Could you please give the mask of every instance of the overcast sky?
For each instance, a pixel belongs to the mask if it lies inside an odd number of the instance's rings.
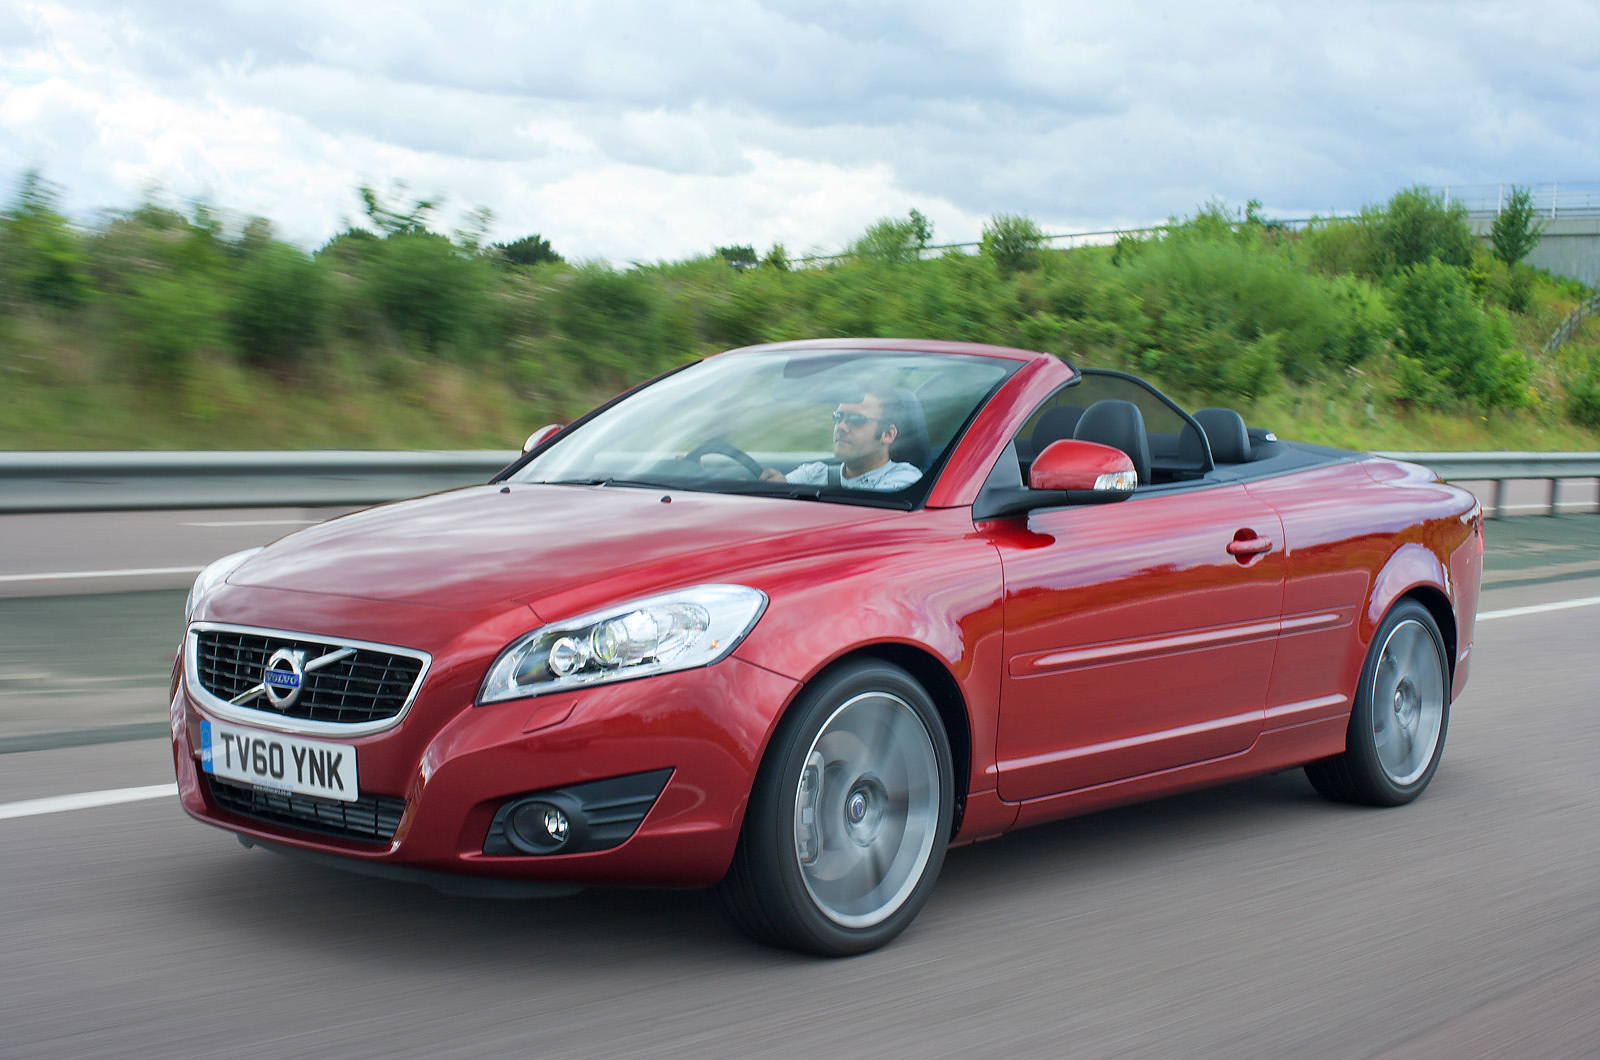
[[[937,242],[974,239],[993,212],[1027,213],[1050,232],[1149,224],[1217,198],[1236,205],[1257,197],[1278,217],[1354,209],[1407,185],[1600,180],[1600,1],[1490,2],[1085,2],[768,0],[545,3],[539,0],[382,4],[359,0],[0,1],[0,176],[6,196],[30,166],[61,186],[74,217],[133,204],[148,186],[274,220],[289,239],[314,247],[359,214],[356,185],[406,182],[415,195],[445,197],[444,228],[472,206],[494,211],[493,239],[541,232],[569,257],[627,261],[687,257],[727,243],[786,244],[792,253],[839,248],[875,219],[917,208],[933,220]]]

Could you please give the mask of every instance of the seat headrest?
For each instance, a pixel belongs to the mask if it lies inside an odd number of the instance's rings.
[[[1205,432],[1215,464],[1235,464],[1249,462],[1251,453],[1251,444],[1246,426],[1241,416],[1234,410],[1223,408],[1204,408],[1193,413],[1193,417]]]
[[[1122,450],[1131,458],[1141,486],[1150,483],[1150,456],[1149,445],[1142,414],[1137,406],[1130,402],[1119,400],[1102,400],[1091,405],[1083,414],[1074,431],[1074,438],[1106,445]]]
[[[889,450],[890,460],[910,463],[926,473],[932,460],[931,444],[921,403],[915,395],[905,389],[897,389],[894,396],[901,405],[901,414],[897,423],[897,435]]]
[[[1056,406],[1045,410],[1035,425],[1030,437],[1033,454],[1038,454],[1050,444],[1056,441],[1073,438],[1075,429],[1084,412],[1084,408],[1074,405]]]

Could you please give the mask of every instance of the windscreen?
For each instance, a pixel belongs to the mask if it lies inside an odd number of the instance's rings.
[[[558,435],[554,442],[509,478],[515,482],[657,486],[688,490],[765,493],[910,507],[921,500],[967,422],[1019,362],[979,356],[909,352],[829,351],[742,353],[709,359],[662,379]]]

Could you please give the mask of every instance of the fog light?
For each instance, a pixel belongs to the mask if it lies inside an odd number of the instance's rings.
[[[568,834],[569,822],[565,814],[559,808],[551,807],[545,811],[543,824],[547,834],[558,845],[564,843]]]
[[[578,838],[579,826],[572,816],[576,809],[556,805],[553,801],[540,799],[527,801],[514,806],[506,820],[507,838],[516,849],[528,854],[550,854],[560,852]]]

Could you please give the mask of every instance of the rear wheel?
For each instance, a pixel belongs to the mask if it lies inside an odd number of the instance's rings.
[[[881,946],[900,933],[925,903],[941,868],[951,828],[953,797],[952,760],[945,731],[929,695],[906,671],[876,660],[847,664],[809,687],[780,726],[756,778],[734,862],[719,889],[725,908],[739,928],[766,943],[831,956],[861,953]]]
[[[1448,724],[1449,704],[1449,672],[1443,639],[1430,612],[1412,599],[1397,604],[1380,624],[1364,665],[1348,728],[1345,753],[1305,766],[1308,778],[1320,793],[1335,800],[1381,806],[1396,806],[1412,801],[1427,787],[1441,759]]]

